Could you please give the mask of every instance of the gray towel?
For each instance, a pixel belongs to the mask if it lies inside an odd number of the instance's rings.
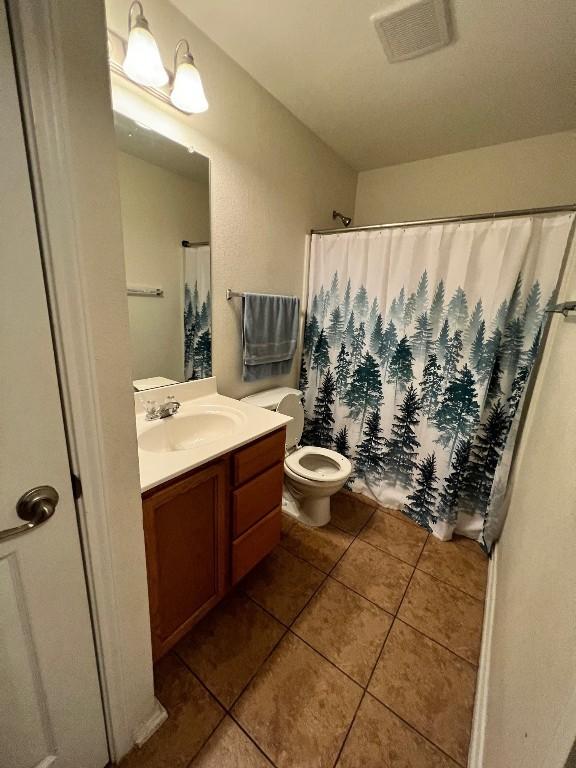
[[[299,299],[295,297],[265,294],[257,294],[245,293],[243,301],[243,381],[252,381],[268,377],[286,374],[290,371],[297,343],[299,319]]]

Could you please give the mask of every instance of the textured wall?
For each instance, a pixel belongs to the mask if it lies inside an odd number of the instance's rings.
[[[565,132],[497,145],[359,173],[356,203],[355,224],[361,225],[467,214],[569,203],[576,201],[574,170],[576,166],[576,132]]]
[[[125,261],[127,284],[163,287],[164,295],[161,299],[145,298],[134,296],[128,297],[130,324],[133,380],[153,376],[164,376],[179,381],[183,379],[184,354],[183,339],[183,258],[182,240],[205,241],[210,237],[209,214],[209,192],[207,186],[123,152],[118,152],[118,161]]]
[[[310,131],[170,4],[165,0],[146,0],[145,12],[166,64],[171,68],[174,46],[182,36],[188,39],[203,78],[210,109],[202,115],[183,117],[119,79],[113,78],[113,99],[116,108],[176,140],[194,146],[211,160],[213,303],[213,361],[220,391],[230,396],[241,396],[268,386],[290,385],[295,382],[296,364],[291,375],[259,383],[243,384],[241,377],[240,303],[225,301],[225,288],[302,295],[307,234],[311,227],[331,227],[333,207],[348,213],[353,210],[357,175]],[[128,0],[106,0],[108,26],[125,37]]]

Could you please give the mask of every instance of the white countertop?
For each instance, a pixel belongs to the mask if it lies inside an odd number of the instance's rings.
[[[135,394],[136,425],[139,442],[138,446],[141,492],[147,491],[190,470],[198,467],[281,427],[291,421],[290,417],[218,394],[216,386],[216,378],[212,378],[162,387]],[[202,440],[186,449],[174,450],[150,450],[140,445],[140,439],[145,433],[167,421],[174,420],[170,429],[183,427],[188,411],[200,408],[209,410],[210,406],[232,409],[238,422],[229,431],[215,438]],[[172,395],[182,404],[179,412],[167,419],[146,421],[143,402],[147,400],[164,401],[167,395]],[[146,437],[141,442],[146,443]]]

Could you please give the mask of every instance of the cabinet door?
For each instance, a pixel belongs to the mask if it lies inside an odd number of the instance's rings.
[[[146,498],[143,505],[152,635],[153,655],[156,660],[173,646],[203,615],[220,600],[226,589],[227,545],[229,535],[226,496],[226,462],[219,462]]]

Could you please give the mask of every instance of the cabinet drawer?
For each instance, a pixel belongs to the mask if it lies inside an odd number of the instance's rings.
[[[282,491],[284,475],[284,466],[282,462],[274,466],[234,491],[232,507],[233,513],[233,537],[237,538],[263,517],[282,503]]]
[[[281,526],[281,505],[271,512],[248,530],[232,544],[232,584],[235,584],[276,546],[280,542]]]
[[[275,464],[284,462],[285,450],[285,429],[283,428],[259,440],[255,443],[239,450],[233,454],[233,466],[232,477],[234,486],[241,485]]]

